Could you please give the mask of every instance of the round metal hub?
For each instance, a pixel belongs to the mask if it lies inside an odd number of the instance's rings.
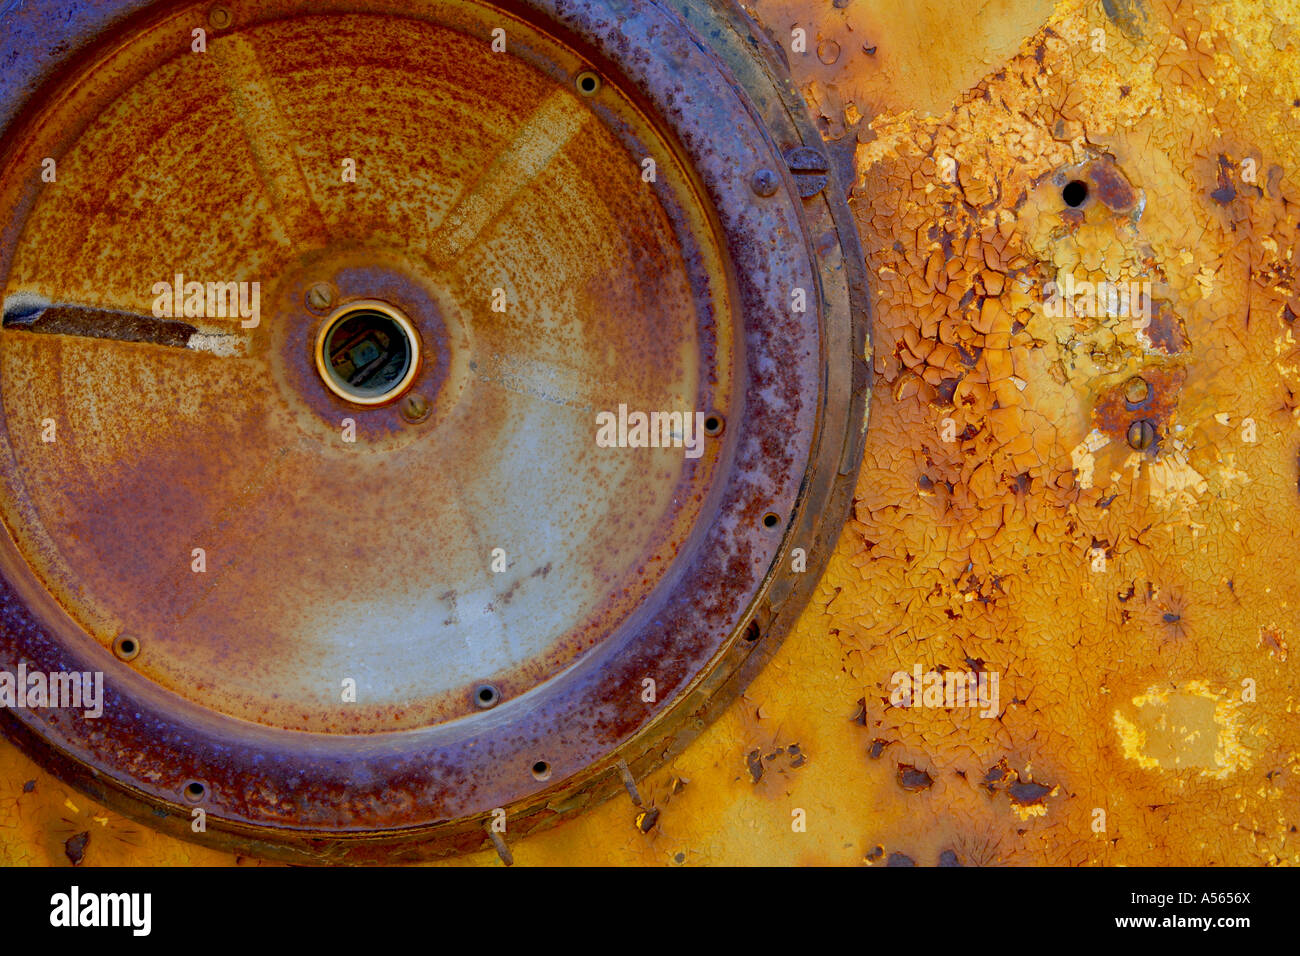
[[[692,7],[692,25],[670,5],[548,1],[333,4],[231,2],[219,25],[200,6],[105,3],[60,39],[77,54],[55,69],[0,79],[0,283],[6,311],[0,346],[0,668],[105,673],[104,716],[51,707],[4,714],[29,749],[100,799],[182,835],[288,859],[405,859],[485,846],[492,811],[504,807],[516,836],[608,794],[678,751],[761,665],[812,589],[848,506],[866,416],[862,268],[842,196],[792,179],[782,155],[818,141],[761,37],[732,5]],[[175,45],[208,22],[204,51]],[[17,36],[49,27],[18,13]],[[206,809],[206,832],[188,826],[195,804]],[[43,158],[57,162],[57,181],[42,180]]]
[[[325,385],[340,398],[359,405],[376,405],[395,400],[410,386],[417,373],[420,359],[418,334],[408,318],[387,304],[376,300],[348,304],[339,310],[322,326],[316,342],[315,355],[318,370]]]

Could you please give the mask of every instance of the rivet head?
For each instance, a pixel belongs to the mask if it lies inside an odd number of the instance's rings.
[[[1143,378],[1135,376],[1127,381],[1124,386],[1124,398],[1131,405],[1139,405],[1146,401],[1150,393],[1150,386]]]
[[[751,178],[751,188],[758,196],[769,197],[775,194],[779,187],[779,178],[774,170],[767,168],[759,168]]]
[[[221,6],[217,6],[212,9],[209,14],[209,22],[212,27],[218,29],[224,29],[230,25],[232,21],[232,16],[229,10]]]
[[[1133,422],[1129,427],[1127,434],[1127,439],[1130,446],[1136,450],[1144,450],[1150,447],[1155,437],[1154,427],[1148,420],[1139,420]]]

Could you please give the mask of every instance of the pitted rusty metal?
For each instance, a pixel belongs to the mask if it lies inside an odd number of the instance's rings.
[[[207,8],[179,5],[124,19],[28,101],[0,140],[3,294],[37,296],[91,318],[116,310],[147,317],[154,283],[180,273],[199,281],[260,282],[261,322],[191,317],[198,334],[238,338],[230,355],[167,341],[11,327],[0,333],[0,462],[7,541],[0,557],[6,619],[0,664],[107,672],[105,718],[91,724],[56,710],[9,715],[19,738],[94,796],[188,837],[190,806],[206,809],[209,841],[288,859],[402,859],[486,846],[485,814],[504,806],[518,835],[617,789],[616,765],[640,774],[682,748],[769,656],[813,586],[846,510],[866,418],[865,281],[843,198],[801,189],[782,157],[818,141],[775,66],[747,45],[748,22],[731,7],[691,7],[692,19],[659,4],[533,2],[506,11],[470,1],[413,8],[384,2],[305,11],[295,3],[229,4],[198,54],[185,45]],[[427,404],[418,415],[399,402],[362,409],[322,386],[312,350],[328,313],[375,298],[412,319],[425,357],[409,390]],[[619,407],[702,410],[726,421],[698,461],[666,448],[647,458],[594,448],[594,413]],[[70,50],[132,4],[100,4],[65,37]],[[755,196],[749,178],[759,168],[780,171],[773,195]],[[110,653],[122,632],[140,644],[128,666]],[[32,90],[28,75],[2,88],[6,108]],[[38,179],[44,155],[61,169],[52,189]],[[338,703],[343,678],[357,679],[357,703]],[[500,698],[486,709],[473,696],[486,682]],[[812,551],[805,570],[791,571],[793,547]],[[601,81],[590,95],[573,78],[594,71]],[[492,52],[492,30],[504,24],[507,51]],[[356,182],[339,177],[343,158],[356,160]],[[321,61],[320,36],[339,40]],[[50,415],[60,438],[40,438]]]

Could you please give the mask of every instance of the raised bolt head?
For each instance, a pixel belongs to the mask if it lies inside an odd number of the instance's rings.
[[[769,197],[775,194],[779,186],[779,178],[773,170],[766,168],[760,168],[753,175],[751,179],[751,187],[756,194],[763,197]]]
[[[1136,450],[1144,450],[1150,447],[1154,440],[1155,434],[1152,424],[1146,420],[1134,421],[1129,427],[1126,437],[1130,446]]]
[[[1134,376],[1127,381],[1124,386],[1124,398],[1130,405],[1138,405],[1146,401],[1150,393],[1150,388],[1148,384],[1143,378]]]
[[[310,288],[307,295],[307,303],[310,308],[321,311],[328,309],[333,303],[333,292],[326,283],[317,283]]]
[[[401,413],[406,421],[413,424],[421,422],[429,416],[431,410],[428,401],[422,396],[418,394],[411,394],[402,402]]]

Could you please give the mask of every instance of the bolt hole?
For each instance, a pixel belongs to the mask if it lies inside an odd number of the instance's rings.
[[[725,427],[725,422],[722,416],[718,414],[710,414],[704,421],[704,431],[707,436],[714,437],[721,434]]]
[[[757,621],[751,621],[747,627],[744,636],[745,641],[749,643],[756,643],[761,634],[761,630]]]
[[[598,92],[601,86],[601,81],[599,76],[595,72],[588,70],[578,74],[576,81],[576,85],[579,92],[586,96],[593,96]]]
[[[493,707],[500,701],[500,694],[498,690],[495,686],[488,684],[483,684],[476,689],[475,696],[476,704],[483,709],[488,709]]]
[[[1080,180],[1073,180],[1065,185],[1062,190],[1063,201],[1071,208],[1077,208],[1085,202],[1089,193],[1088,185]]]
[[[763,526],[768,529],[774,529],[780,524],[780,519],[777,514],[769,512],[763,516],[762,521]]]
[[[544,781],[550,778],[552,772],[549,764],[545,761],[539,760],[533,764],[531,769],[533,777],[540,781]]]
[[[131,636],[127,635],[119,635],[115,640],[113,644],[113,652],[120,659],[124,661],[129,661],[137,657],[140,651],[140,644],[138,640]]]
[[[186,800],[192,803],[198,803],[202,801],[206,795],[206,788],[204,784],[198,781],[190,781],[185,787],[183,792]]]

